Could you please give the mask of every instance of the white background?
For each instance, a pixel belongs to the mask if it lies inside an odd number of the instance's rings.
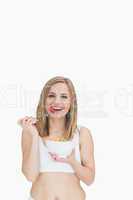
[[[133,12],[132,1],[127,0],[97,1],[80,1],[68,0],[44,1],[14,0],[10,1],[6,0],[0,0],[0,65],[1,69],[0,74],[0,118],[1,122],[0,126],[1,130],[0,149],[0,181],[1,185],[0,194],[1,199],[25,200],[28,199],[31,183],[27,181],[21,172],[21,129],[17,124],[18,119],[26,115],[35,115],[36,108],[42,88],[47,80],[57,75],[61,75],[70,78],[74,83],[78,98],[78,123],[89,128],[91,130],[94,141],[96,172],[95,182],[92,185],[88,186],[81,182],[87,196],[87,200],[118,200],[133,199],[132,191],[133,179],[132,145],[133,123],[133,76],[131,72],[133,65]]]

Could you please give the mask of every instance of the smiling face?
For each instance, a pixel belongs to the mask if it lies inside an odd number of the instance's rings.
[[[64,83],[57,83],[53,85],[52,85],[50,89],[46,98],[46,102],[45,107],[47,112],[50,117],[56,118],[65,117],[65,116],[69,110],[71,105],[71,96],[68,88],[66,84]]]

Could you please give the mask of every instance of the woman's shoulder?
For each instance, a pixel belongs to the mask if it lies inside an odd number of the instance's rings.
[[[78,128],[80,136],[80,141],[85,141],[92,138],[92,133],[90,129],[90,128],[87,127],[82,125],[78,125]]]
[[[90,128],[87,127],[82,125],[77,125],[77,127],[80,131],[81,132],[85,132],[89,134],[91,134],[91,132]]]

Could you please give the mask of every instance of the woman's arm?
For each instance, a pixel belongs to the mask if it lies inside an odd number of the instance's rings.
[[[35,180],[39,174],[39,146],[38,142],[39,138],[38,133],[37,135],[35,131],[34,134],[32,129],[32,134],[28,132],[31,131],[26,128],[23,128],[22,133],[21,148],[22,146],[22,171],[25,176],[29,181],[34,182]]]
[[[80,143],[81,147],[80,149],[82,166],[75,158],[71,163],[71,167],[72,166],[75,172],[79,179],[81,179],[86,185],[90,185],[94,180],[95,176],[95,169],[94,152],[94,148],[93,139],[89,129],[82,127],[80,130]]]

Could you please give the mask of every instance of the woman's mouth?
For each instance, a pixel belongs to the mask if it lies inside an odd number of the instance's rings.
[[[63,107],[51,106],[49,107],[49,111],[53,113],[61,111],[64,109]]]

